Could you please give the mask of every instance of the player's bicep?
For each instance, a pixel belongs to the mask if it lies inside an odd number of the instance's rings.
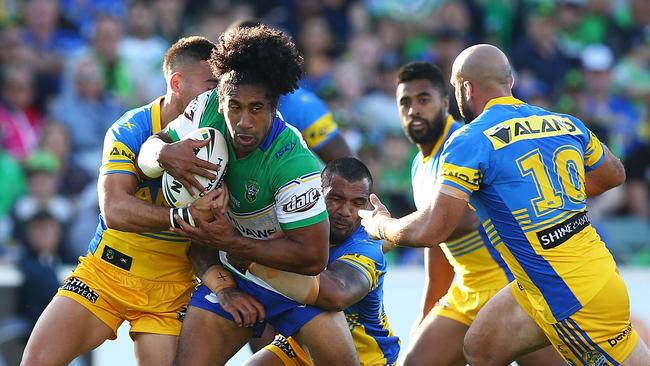
[[[624,167],[620,160],[612,154],[607,147],[603,145],[603,156],[597,167],[592,170],[586,172],[585,190],[588,197],[592,197],[602,193],[608,190],[624,183],[626,176]]]
[[[138,183],[138,179],[134,175],[122,173],[114,173],[110,174],[103,174],[98,177],[98,195],[100,208],[101,212],[105,214],[107,210],[107,206],[111,204],[117,204],[126,197],[131,196],[135,193]]]
[[[327,270],[320,274],[320,289],[317,301],[315,306],[320,306],[328,310],[342,310],[350,306],[364,298],[371,289],[372,283],[366,272],[360,269],[356,266],[345,261],[336,260],[330,264]]]
[[[454,188],[468,195],[479,189],[483,179],[485,171],[489,165],[489,153],[490,149],[486,142],[468,134],[462,133],[463,130],[459,130],[445,145],[441,158],[442,162],[438,172],[438,181],[444,185]]]

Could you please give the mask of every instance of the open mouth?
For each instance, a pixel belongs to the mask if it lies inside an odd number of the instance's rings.
[[[255,139],[253,136],[249,135],[243,135],[239,134],[241,135],[237,135],[237,139],[238,139],[240,144],[244,146],[248,146],[253,144],[255,140]]]

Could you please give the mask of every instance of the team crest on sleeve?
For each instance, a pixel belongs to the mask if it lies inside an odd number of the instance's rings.
[[[246,183],[245,188],[245,195],[248,202],[252,203],[256,200],[258,192],[259,192],[259,183],[254,180],[250,180]]]

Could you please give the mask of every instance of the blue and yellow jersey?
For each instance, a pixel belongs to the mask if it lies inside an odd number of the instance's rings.
[[[295,92],[281,96],[279,100],[278,110],[285,121],[298,129],[307,143],[309,148],[316,151],[323,146],[333,137],[338,133],[338,127],[326,105],[314,94],[299,87]]]
[[[512,280],[513,276],[494,246],[490,244],[484,229],[480,228],[459,238],[440,244],[445,256],[453,267],[456,274],[456,282],[461,289],[468,291],[480,291],[500,289]],[[414,201],[418,210],[424,209],[431,199],[439,168],[443,145],[454,132],[462,127],[461,123],[455,122],[450,115],[446,121],[442,134],[429,156],[423,157],[421,152],[414,158],[411,171]]]
[[[346,241],[330,248],[329,263],[338,261],[348,265],[362,273],[371,286],[368,294],[360,301],[344,310],[345,315],[362,365],[381,365],[392,364],[396,362],[400,348],[400,342],[398,337],[394,335],[390,327],[383,305],[383,277],[386,272],[386,262],[382,251],[380,242],[376,240],[371,240],[363,227],[359,227]]]
[[[525,103],[512,97],[501,97],[490,101],[483,112],[474,121],[455,132],[444,148],[439,178],[445,184],[468,193],[488,236],[494,243],[519,283],[525,290],[532,304],[548,323],[561,321],[577,311],[598,292],[615,272],[615,263],[610,253],[590,223],[586,213],[585,172],[597,167],[604,160],[604,150],[598,139],[575,117],[551,112]]]
[[[136,276],[152,280],[167,281],[185,281],[192,280],[193,276],[187,256],[189,241],[169,231],[138,233],[124,232],[108,228],[102,215],[100,214],[98,228],[89,246],[89,256],[104,260]],[[162,97],[150,104],[129,111],[117,120],[107,132],[104,140],[103,157],[100,174],[127,174],[138,178],[135,159],[143,143],[152,135],[161,130],[160,108]],[[164,200],[161,188],[161,179],[139,181],[135,196],[143,201],[163,206]]]

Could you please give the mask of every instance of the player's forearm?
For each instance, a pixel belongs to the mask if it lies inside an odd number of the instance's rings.
[[[220,265],[221,263],[217,250],[203,245],[192,242],[189,249],[188,256],[193,270],[196,276],[202,279],[202,277],[207,271],[211,267],[215,265]]]
[[[227,251],[232,255],[273,268],[295,273],[307,275],[316,275],[323,271],[327,263],[328,257],[328,244],[326,240],[321,243],[304,243],[298,242],[289,238],[282,238],[267,240],[258,240],[239,236],[235,244]]]
[[[158,206],[142,201],[131,195],[124,194],[119,197],[106,197],[102,205],[102,213],[107,226],[112,229],[128,232],[141,232],[167,230],[170,226],[169,209]]]
[[[440,220],[428,220],[429,213],[426,211],[417,211],[409,215],[399,219],[390,218],[385,220],[381,225],[382,238],[392,242],[399,246],[418,247],[431,247],[438,244],[444,240],[450,235],[452,230],[444,226]]]

